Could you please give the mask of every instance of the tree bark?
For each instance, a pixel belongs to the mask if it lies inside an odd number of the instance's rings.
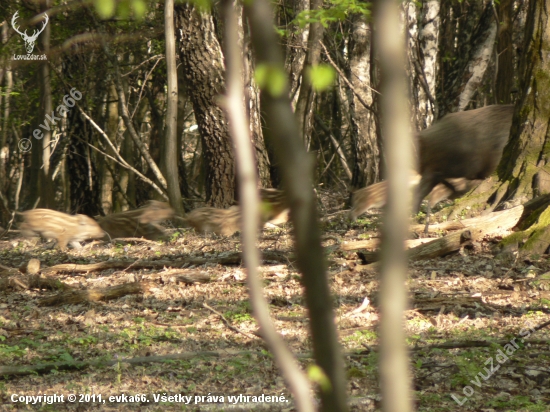
[[[301,29],[297,24],[293,24],[288,27],[289,34],[287,38],[285,62],[285,69],[289,76],[289,95],[294,108],[299,95],[299,89],[301,85],[301,76],[305,61],[310,27],[309,25]],[[310,0],[291,0],[287,7],[283,8],[281,12],[283,15],[281,25],[287,25],[286,19],[293,19],[297,17],[299,13],[310,9]],[[292,15],[286,16],[289,7],[292,9]]]
[[[220,45],[216,37],[212,15],[199,11],[188,3],[175,7],[176,24],[179,35],[179,51],[180,59],[183,63],[185,75],[201,137],[206,173],[206,200],[209,205],[222,208],[231,206],[234,201],[236,190],[234,153],[225,114],[217,102],[218,97],[225,92],[224,73],[224,64]]]
[[[311,135],[313,124],[312,120],[313,118],[312,106],[315,93],[313,89],[308,71],[319,64],[320,60],[321,50],[320,42],[322,38],[324,30],[321,22],[312,22],[310,26],[306,56],[301,75],[301,83],[299,95],[296,104],[295,113],[302,137],[308,149],[311,143]],[[321,10],[323,6],[323,0],[310,0],[310,10]]]
[[[254,68],[252,60],[252,53],[248,31],[243,30],[244,34],[243,44],[245,52],[244,59],[245,68],[244,73],[245,91],[245,95],[249,117],[249,125],[251,137],[254,144],[256,165],[258,173],[259,186],[263,187],[269,187],[272,185],[271,172],[271,164],[267,147],[263,132],[261,118],[261,112],[260,91],[253,78]],[[241,14],[241,24],[243,20]],[[242,23],[239,27],[242,29]]]
[[[292,112],[288,94],[288,87],[286,83],[284,89],[278,96],[268,89],[262,90],[267,125],[266,129],[272,137],[281,169],[285,191],[291,210],[291,218],[294,228],[297,265],[303,276],[306,302],[310,316],[313,346],[316,362],[330,381],[331,389],[321,388],[322,411],[331,412],[347,411],[346,396],[346,386],[342,360],[338,343],[326,273],[326,265],[320,238],[317,213],[311,181],[312,159],[306,153],[296,120]],[[270,24],[272,12],[268,0],[256,0],[252,2],[245,2],[245,12],[250,22],[253,45],[258,63],[266,65],[280,74],[284,73],[282,52],[277,45],[278,40]]]
[[[525,52],[521,59],[520,72],[520,97],[519,106],[522,110],[517,110],[512,127],[511,138],[504,150],[502,160],[497,171],[503,185],[509,185],[504,196],[508,200],[512,198],[525,197],[529,198],[550,192],[549,164],[550,146],[549,136],[550,120],[550,97],[546,92],[550,86],[550,81],[547,75],[550,71],[550,30],[548,18],[549,0],[540,1],[530,0],[527,20],[525,30]]]
[[[511,103],[511,91],[514,84],[513,50],[512,35],[512,20],[514,0],[501,0],[497,7],[499,21],[497,26],[498,30],[495,67],[496,65],[495,96],[495,104],[507,104]]]
[[[407,256],[404,249],[405,240],[408,235],[408,222],[410,214],[412,197],[409,187],[409,171],[412,166],[412,142],[407,95],[407,83],[405,77],[405,41],[400,32],[400,12],[398,0],[377,0],[374,11],[375,41],[379,54],[380,76],[380,106],[382,110],[382,127],[387,165],[388,185],[387,208],[382,229],[382,235],[380,279],[380,353],[379,368],[383,410],[390,412],[407,412],[413,410],[412,404],[411,381],[405,331],[403,326],[404,312],[407,307],[407,293],[405,285],[407,277]]]
[[[478,89],[482,82],[489,62],[493,53],[496,34],[496,24],[494,18],[494,11],[490,3],[445,1],[441,3],[440,12],[441,24],[439,48],[439,69],[437,85],[438,118],[448,113],[464,110],[477,94],[478,100],[483,101],[484,96]]]
[[[165,139],[164,162],[165,172],[168,186],[167,189],[169,199],[172,207],[178,215],[183,216],[184,212],[179,184],[178,173],[178,166],[177,127],[178,87],[175,50],[174,13],[174,0],[165,0],[164,11],[165,31],[167,78],[167,103],[164,141]]]
[[[381,167],[379,147],[377,139],[375,114],[360,101],[359,97],[348,88],[348,99],[350,107],[351,137],[353,149],[351,154],[353,161],[353,173],[351,183],[352,188],[356,189],[361,188],[379,181],[381,176]],[[356,16],[352,24],[352,30],[349,42],[349,70],[349,80],[361,100],[369,105],[373,104],[371,74],[371,55],[372,29],[371,24],[366,22],[366,16]]]
[[[412,118],[414,130],[418,131],[429,127],[437,116],[436,84],[438,49],[439,44],[440,8],[440,0],[428,0],[423,1],[419,11],[415,2],[406,4],[405,13],[408,24],[408,45],[407,49],[409,78],[411,79],[409,84],[412,107]]]
[[[497,26],[492,13],[492,5],[488,4],[481,17],[479,25],[473,37],[474,43],[471,50],[470,59],[465,66],[462,78],[461,87],[455,101],[455,105],[459,111],[465,110],[473,99],[478,87],[481,85],[484,75],[492,56],[495,45]]]
[[[39,207],[46,208],[54,208],[54,191],[51,176],[52,171],[50,166],[52,135],[51,131],[55,128],[52,120],[47,130],[42,129],[43,135],[41,142],[41,149],[38,191],[40,198]],[[42,111],[40,112],[41,122],[46,122],[46,115],[51,115],[53,111],[52,106],[51,80],[49,63],[46,61],[40,65],[39,74],[39,84],[41,85],[42,105]],[[41,53],[45,54],[49,53],[50,46],[51,26],[49,23],[45,27],[43,32],[40,37],[41,41]],[[41,11],[46,11],[49,7],[48,0],[41,1]],[[38,146],[34,150],[40,150]]]
[[[239,183],[240,201],[242,212],[241,226],[243,255],[243,260],[247,269],[247,282],[254,315],[260,327],[262,337],[264,338],[293,394],[298,410],[306,412],[315,412],[314,404],[309,383],[305,374],[300,368],[281,336],[277,332],[269,313],[269,307],[263,295],[262,283],[258,275],[258,267],[260,263],[260,257],[256,245],[258,226],[260,219],[260,210],[255,162],[255,151],[253,147],[245,106],[242,55],[244,51],[243,43],[238,34],[239,25],[236,10],[242,12],[241,6],[235,7],[235,0],[222,0],[222,12],[225,24],[224,46],[227,59],[226,64],[227,70],[226,74],[227,94],[225,102],[227,114],[230,121],[230,129],[236,150],[237,168]]]

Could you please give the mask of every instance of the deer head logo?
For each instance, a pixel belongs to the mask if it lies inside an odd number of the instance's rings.
[[[34,32],[31,36],[27,35],[26,30],[23,32],[19,31],[18,28],[20,26],[16,26],[16,21],[18,17],[18,11],[12,16],[12,26],[15,31],[22,37],[25,42],[25,46],[28,54],[32,53],[35,45],[36,40],[39,35],[45,28],[48,23],[49,19],[48,15],[44,13],[45,19],[43,22],[42,28],[39,30],[34,30]]]

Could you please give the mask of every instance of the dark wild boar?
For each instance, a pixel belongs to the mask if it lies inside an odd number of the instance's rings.
[[[477,109],[449,114],[418,134],[418,149],[420,155],[419,166],[419,172],[422,177],[416,191],[412,210],[417,213],[424,198],[439,184],[447,182],[448,188],[452,188],[449,178],[464,178],[468,180],[479,180],[487,178],[494,172],[500,161],[504,147],[508,141],[514,109],[514,105],[493,105]]]
[[[417,186],[413,201],[414,212],[417,213],[424,198],[430,193],[429,207],[446,198],[455,198],[466,193],[482,180],[490,176],[496,168],[501,158],[503,149],[508,140],[513,116],[514,105],[493,105],[478,109],[449,114],[418,134],[415,140],[420,157],[417,164],[421,182],[417,184],[418,175],[411,175],[410,186]],[[349,216],[354,219],[367,210],[384,206],[386,201],[386,182],[380,182],[356,191],[352,197],[352,209]]]

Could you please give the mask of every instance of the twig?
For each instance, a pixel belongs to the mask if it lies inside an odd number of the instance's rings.
[[[334,62],[330,56],[329,52],[321,40],[320,43],[324,50],[328,60],[334,68],[339,74],[342,79],[348,86],[360,102],[365,108],[375,114],[375,112],[370,105],[366,103],[345,75],[340,69]],[[378,91],[371,87],[366,85],[370,90],[380,95]]]
[[[237,333],[239,333],[249,338],[250,339],[255,339],[258,337],[247,333],[231,325],[227,319],[222,314],[211,307],[208,304],[204,303],[201,305],[220,317],[224,324],[231,330]]]
[[[158,59],[155,63],[151,69],[146,75],[143,81],[138,97],[136,104],[135,102],[135,107],[133,112],[130,118],[133,119],[138,108],[142,97],[143,91],[147,83],[147,81],[152,72],[156,67],[160,61],[162,59]]]
[[[115,151],[120,159],[117,159],[103,151],[97,148],[88,142],[84,140],[77,137],[77,139],[86,144],[91,148],[106,157],[112,160],[118,164],[122,167],[133,172],[142,180],[146,183],[150,184],[152,188],[164,198],[162,199],[168,200],[167,195],[163,192],[161,188],[152,181],[145,176],[136,169],[131,166],[119,155],[118,151]],[[91,118],[89,120],[93,121]]]
[[[124,74],[121,74],[122,77],[124,77],[130,74],[149,61],[153,59],[158,58],[158,60],[160,60],[164,58],[164,55],[160,54],[156,55],[155,55],[145,60],[137,66],[128,72]],[[146,78],[147,80],[147,77]]]

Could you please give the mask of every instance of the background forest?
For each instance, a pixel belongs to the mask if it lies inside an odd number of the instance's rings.
[[[217,207],[232,206],[235,196],[235,164],[226,119],[215,98],[224,90],[224,58],[222,24],[215,7],[210,14],[200,15],[183,5],[176,5],[177,113],[177,153],[166,152],[167,75],[162,3],[121,2],[99,15],[83,2],[41,3],[6,1],[1,5],[2,33],[2,63],[0,79],[2,85],[0,190],[3,225],[11,219],[11,210],[26,210],[36,205],[93,216],[134,208],[150,198],[166,199],[170,179],[167,174],[170,155],[177,155],[177,184],[187,211],[203,203]],[[373,46],[369,4],[355,1],[332,2],[286,1],[276,5],[276,19],[290,84],[290,95],[309,151],[315,155],[315,184],[344,193],[377,182],[384,176],[378,104],[376,51]],[[403,3],[403,21],[408,40],[407,61],[413,128],[420,131],[447,113],[493,104],[510,103],[518,87],[517,73],[522,54],[527,1],[505,1],[498,2],[428,1]],[[248,27],[241,20],[239,35],[245,46],[245,83],[260,182],[263,187],[280,187],[280,179],[268,134],[262,128],[262,105],[253,68]],[[37,38],[34,54],[47,54],[47,62],[14,60],[13,55],[26,54],[22,38],[11,26],[12,16],[17,12],[20,31],[40,30],[46,9],[50,22]],[[56,110],[73,87],[83,96],[68,113],[59,114]],[[26,137],[39,150],[19,150],[18,143]],[[39,127],[54,112],[49,131]],[[45,134],[42,140],[31,137],[37,129]]]
[[[283,394],[271,404],[265,398],[235,402],[244,410],[346,411],[351,410],[485,410],[546,411],[550,402],[548,352],[538,349],[548,344],[550,212],[548,168],[550,40],[548,25],[550,0],[434,0],[406,1],[312,0],[188,2],[133,0],[4,0],[0,5],[0,366],[0,407],[22,407],[21,396],[52,392],[115,395],[105,410],[194,410],[183,401],[158,395],[191,394],[199,410],[224,409],[230,396]],[[468,179],[467,195],[455,203],[446,201],[431,232],[408,223],[408,161],[399,162],[414,137],[448,114],[492,105],[515,105],[504,109],[512,127],[504,152],[495,154],[495,167],[480,177],[448,176]],[[386,225],[377,212],[352,223],[348,216],[352,192],[387,179],[388,203]],[[260,218],[264,224],[270,212],[290,209],[290,225],[266,225],[257,240],[256,187],[285,191],[261,191]],[[20,238],[31,225],[45,238],[57,238],[41,229],[50,224],[61,230],[55,251]],[[128,226],[129,220],[153,231],[132,237],[110,235],[104,225]],[[453,130],[439,139],[451,149],[469,137]],[[487,358],[504,365],[497,376],[487,375]],[[37,207],[88,216],[36,214]],[[385,193],[369,207],[376,208],[387,202]],[[71,242],[98,238],[79,249]],[[404,37],[405,53],[392,49]],[[470,143],[471,156],[486,154]],[[96,232],[80,238],[85,227]],[[396,7],[393,22],[387,4]],[[75,408],[59,404],[54,411]],[[89,408],[89,397],[78,408]]]

